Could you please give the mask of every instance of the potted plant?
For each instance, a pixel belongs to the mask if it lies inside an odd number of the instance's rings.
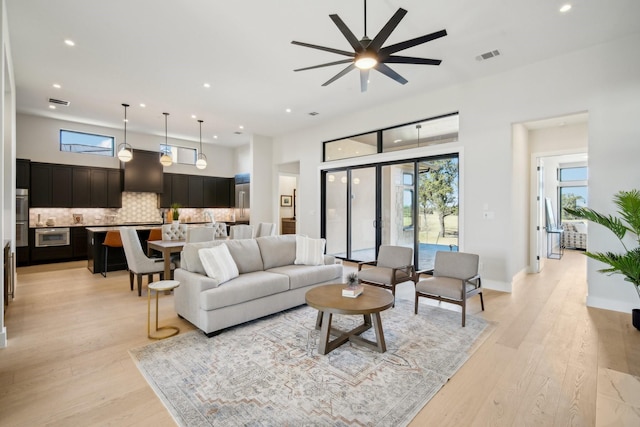
[[[606,216],[586,207],[580,207],[573,209],[565,208],[566,212],[588,220],[606,227],[614,233],[621,243],[624,249],[623,253],[605,252],[584,252],[588,257],[595,259],[610,266],[597,271],[602,273],[623,275],[625,281],[632,283],[640,298],[640,191],[636,189],[628,191],[620,191],[612,198],[618,209],[619,218],[611,215]],[[640,330],[640,308],[632,309],[632,320],[633,326]],[[623,239],[627,233],[635,236],[636,248],[628,248]]]
[[[179,210],[181,206],[181,205],[177,203],[173,203],[171,206],[171,208],[172,218],[174,222],[178,222],[180,213]]]

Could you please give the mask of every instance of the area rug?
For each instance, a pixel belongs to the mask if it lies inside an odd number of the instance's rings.
[[[488,322],[478,317],[467,316],[466,327],[461,327],[460,313],[421,304],[419,315],[413,315],[413,302],[398,299],[395,307],[381,313],[387,351],[381,354],[349,342],[326,355],[319,355],[316,350],[319,331],[315,331],[316,309],[304,306],[232,328],[208,339],[200,330],[188,333],[129,351],[140,370],[180,426],[406,426],[429,400],[465,362],[473,349],[490,330]],[[334,316],[333,325],[347,331],[362,322],[362,316]],[[372,328],[361,335],[373,341],[375,335]]]

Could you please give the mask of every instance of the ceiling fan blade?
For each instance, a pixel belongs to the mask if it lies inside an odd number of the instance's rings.
[[[366,92],[368,87],[368,82],[369,78],[370,70],[366,69],[368,70],[360,70],[361,91],[362,92]]]
[[[408,81],[396,72],[389,67],[383,63],[378,63],[374,68],[383,74],[391,78],[401,84],[405,85]]]
[[[295,41],[291,41],[292,44],[302,46],[325,51],[342,55],[347,56],[354,57],[355,55],[354,53],[328,47],[321,46],[302,42]]]
[[[387,39],[407,13],[406,9],[399,8],[398,10],[390,19],[380,31],[374,38],[371,42],[368,47],[373,50],[378,51],[382,46]]]
[[[381,62],[388,63],[412,64],[429,65],[440,65],[441,60],[425,58],[421,58],[402,56],[390,56],[386,58]]]
[[[350,64],[349,66],[344,69],[322,85],[322,86],[326,86],[343,76],[355,68],[355,64]]]
[[[292,70],[296,72],[298,71],[302,71],[320,68],[330,66],[348,63],[354,61],[351,59],[346,59],[344,60],[343,60],[327,63],[322,64],[303,68]]]
[[[385,47],[380,50],[380,55],[387,56],[402,50],[406,49],[443,37],[447,35],[446,30],[441,30],[436,32],[423,36],[409,40]]]
[[[341,19],[337,14],[333,14],[329,15],[332,20],[347,40],[354,50],[354,51],[359,52],[365,49],[360,42],[356,37]]]

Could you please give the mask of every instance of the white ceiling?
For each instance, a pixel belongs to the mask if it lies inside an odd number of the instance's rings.
[[[359,39],[363,34],[363,0],[265,0],[223,1],[201,0],[6,0],[16,85],[18,112],[117,128],[122,128],[123,102],[131,104],[128,114],[130,131],[164,135],[164,112],[169,112],[169,137],[198,141],[198,125],[192,114],[203,120],[203,142],[235,146],[247,143],[251,133],[274,136],[316,125],[358,109],[496,73],[639,32],[640,0],[486,0],[479,2],[472,0],[372,0],[368,2],[367,34],[372,38],[400,6],[409,12],[389,38],[385,46],[446,28],[449,36],[403,51],[403,55],[442,59],[440,67],[417,65],[391,65],[410,82],[403,86],[377,72],[372,72],[368,92],[360,93],[358,72],[353,71],[325,88],[320,85],[339,72],[344,65],[299,72],[293,69],[344,59],[338,55],[290,44],[294,40],[346,50],[352,49],[328,16],[336,12]],[[49,110],[48,97],[71,101],[70,106]],[[480,63],[475,56],[498,48],[502,55]],[[571,11],[562,15],[558,8],[567,1],[574,5]],[[68,48],[63,40],[72,39],[77,45]],[[53,83],[61,84],[61,89],[53,89]]]

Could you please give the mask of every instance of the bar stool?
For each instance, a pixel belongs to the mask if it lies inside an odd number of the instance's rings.
[[[107,271],[108,267],[108,248],[122,248],[123,246],[121,238],[119,231],[107,231],[103,244],[105,251],[105,255],[102,275],[106,278]]]

